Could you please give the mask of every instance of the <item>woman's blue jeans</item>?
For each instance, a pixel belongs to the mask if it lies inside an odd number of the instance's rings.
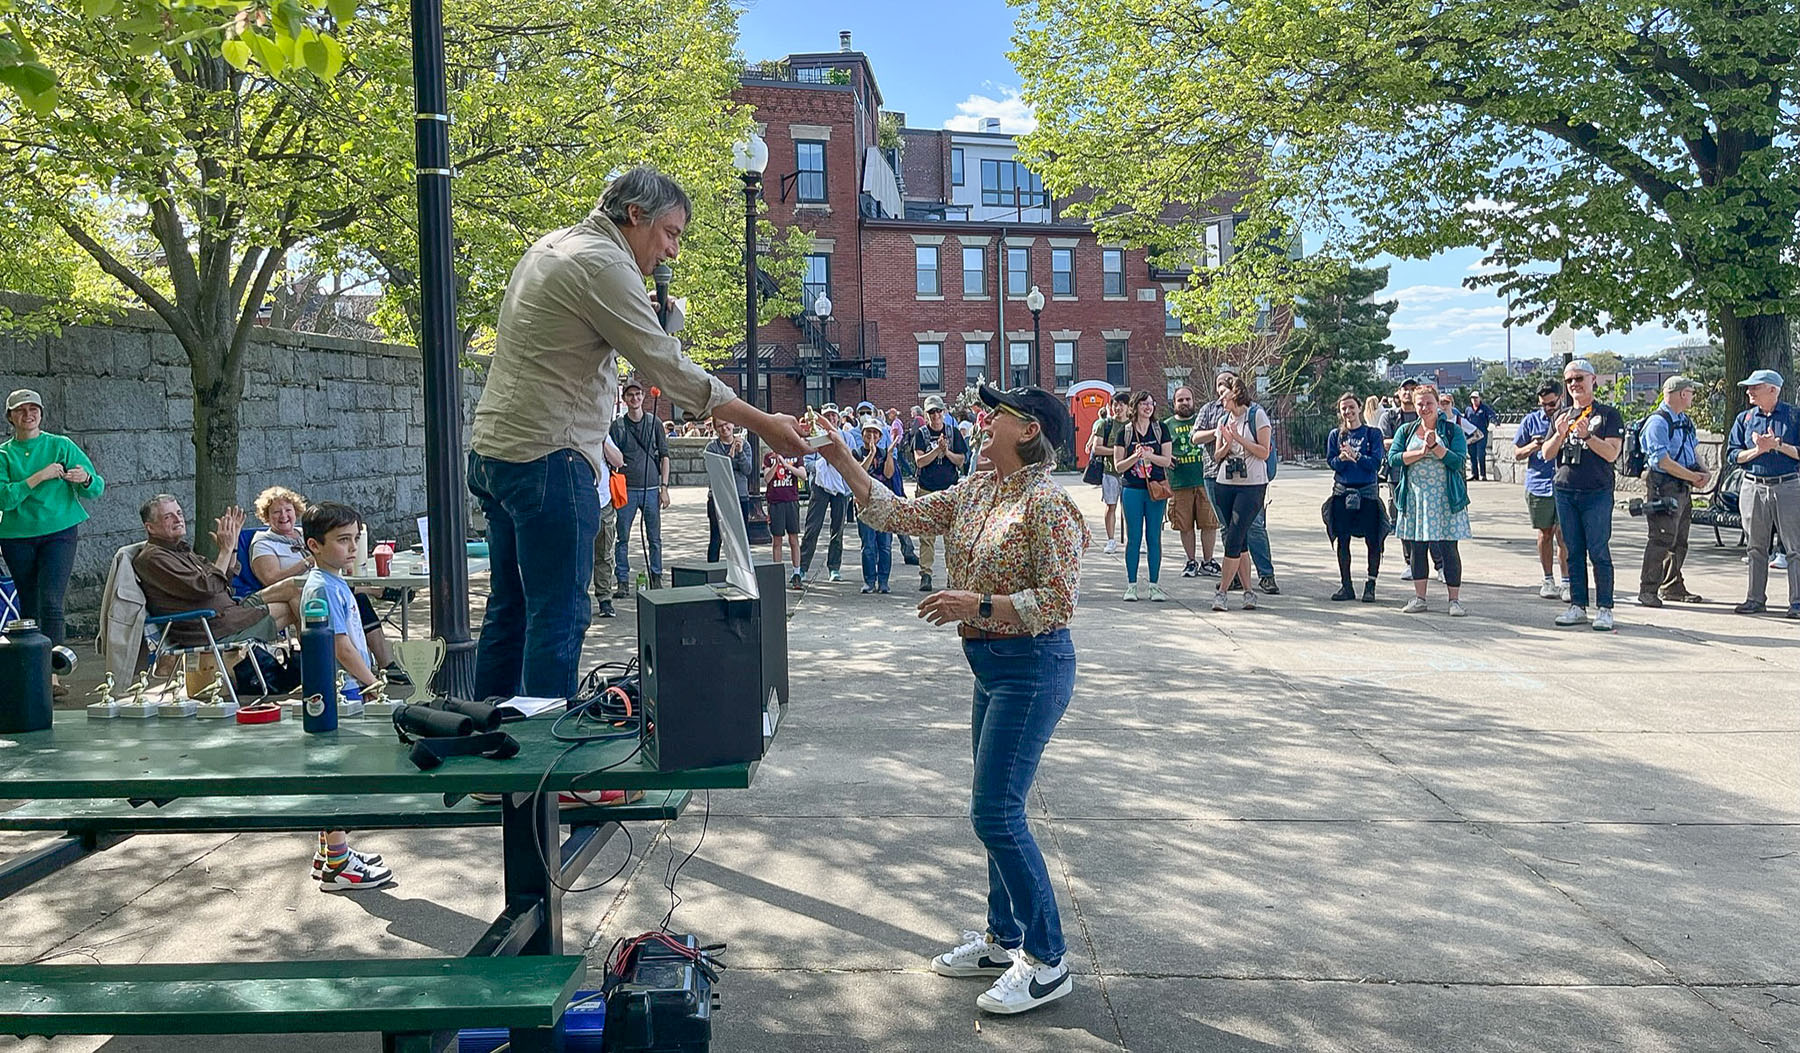
[[[594,540],[599,528],[599,499],[595,472],[583,455],[564,448],[530,462],[513,463],[469,453],[468,486],[481,503],[488,524],[490,591],[477,649],[474,690],[477,698],[500,696],[568,697],[578,688],[580,647],[591,617],[587,591],[591,578]]]
[[[858,526],[860,540],[862,573],[864,584],[870,586],[884,586],[888,584],[891,569],[893,533],[878,531],[859,521]]]
[[[1589,596],[1587,568],[1591,562],[1596,605],[1602,609],[1612,609],[1614,605],[1614,567],[1610,551],[1613,510],[1613,493],[1609,491],[1572,491],[1558,488],[1554,492],[1558,518],[1568,556],[1571,601],[1575,606],[1587,607]]]
[[[41,632],[56,646],[65,643],[65,599],[78,547],[79,525],[72,526],[46,535],[0,541],[0,551],[13,578],[22,617],[37,620]]]
[[[1124,511],[1127,542],[1125,559],[1128,584],[1137,582],[1139,555],[1147,540],[1149,582],[1158,583],[1160,573],[1162,525],[1167,501],[1150,501],[1147,489],[1124,486],[1121,490],[1121,504]]]
[[[973,828],[987,850],[989,879],[988,931],[1002,947],[1022,947],[1042,963],[1060,962],[1066,948],[1053,886],[1026,819],[1026,801],[1045,747],[1071,700],[1076,666],[1075,651],[1067,629],[1057,629],[1038,636],[964,641],[964,652],[975,678],[972,723],[974,775],[970,812]]]

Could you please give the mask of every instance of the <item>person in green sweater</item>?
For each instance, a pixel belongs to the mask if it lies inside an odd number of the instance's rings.
[[[0,551],[14,580],[23,617],[35,619],[52,644],[62,645],[65,635],[64,600],[74,563],[80,523],[90,518],[81,501],[101,496],[105,483],[85,453],[68,437],[42,431],[43,403],[38,393],[27,388],[10,392],[5,404],[12,437],[0,445]],[[67,696],[67,689],[56,681],[53,693],[59,698]]]

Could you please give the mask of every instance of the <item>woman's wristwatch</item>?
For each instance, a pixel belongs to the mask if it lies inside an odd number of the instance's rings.
[[[985,619],[989,619],[993,617],[993,598],[991,593],[982,593],[978,607],[978,617]]]

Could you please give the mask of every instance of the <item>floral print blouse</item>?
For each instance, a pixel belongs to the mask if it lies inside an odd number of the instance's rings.
[[[1049,463],[1025,466],[1001,481],[993,471],[978,472],[952,488],[906,500],[875,486],[868,504],[859,506],[859,519],[876,530],[944,537],[951,588],[1008,596],[1027,635],[1037,635],[1069,625],[1077,602],[1081,558],[1092,537],[1074,500],[1049,477]],[[964,623],[991,632],[1017,632],[1020,626],[1002,620],[974,618]]]

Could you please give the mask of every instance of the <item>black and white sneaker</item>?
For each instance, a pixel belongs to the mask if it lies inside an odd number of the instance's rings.
[[[1014,1014],[1034,1009],[1069,994],[1072,990],[1072,974],[1065,960],[1053,966],[1045,965],[1021,949],[1014,953],[1014,961],[1010,969],[975,1001],[979,1009],[998,1014]]]
[[[952,949],[933,958],[929,967],[937,974],[950,977],[1001,976],[1014,966],[1013,952],[993,942],[991,936],[983,932],[963,931],[962,936],[964,941]]]
[[[1215,577],[1221,576],[1222,570],[1222,565],[1215,559],[1204,559],[1200,564],[1200,571],[1204,576]]]
[[[1181,575],[1186,578],[1198,577],[1200,574],[1200,567],[1196,560],[1188,559]]]

